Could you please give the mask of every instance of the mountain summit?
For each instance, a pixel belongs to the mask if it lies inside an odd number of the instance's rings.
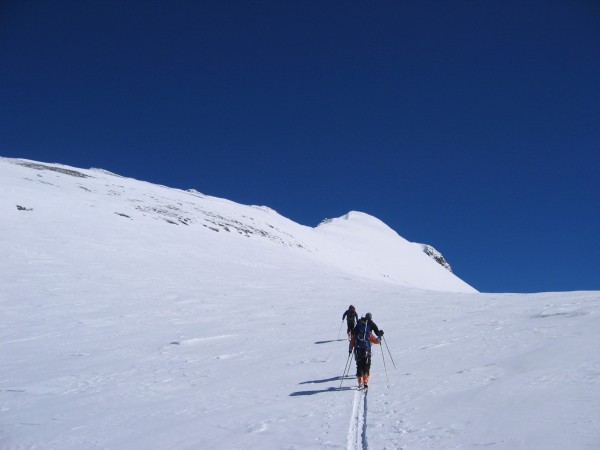
[[[86,169],[19,159],[1,158],[0,165],[4,210],[10,212],[8,219],[23,240],[33,243],[37,240],[67,242],[84,253],[103,252],[110,247],[136,260],[142,250],[151,261],[159,259],[174,265],[193,265],[198,268],[221,264],[228,266],[239,264],[265,268],[275,265],[294,270],[294,263],[375,280],[381,280],[407,287],[452,292],[477,292],[425,253],[422,245],[409,242],[377,218],[364,213],[352,211],[340,218],[325,220],[315,228],[297,224],[267,207],[242,205],[228,200],[205,195],[195,190],[183,191],[123,177],[101,169]],[[185,257],[180,251],[181,246],[186,248]]]

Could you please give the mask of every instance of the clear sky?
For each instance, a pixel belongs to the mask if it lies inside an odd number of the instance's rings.
[[[432,244],[446,256],[458,276],[483,292],[522,292],[600,289],[600,2],[594,0],[320,1],[110,1],[1,1],[0,5],[0,155],[105,169],[139,179],[227,198],[241,203],[267,205],[295,221],[309,226],[356,209],[380,218],[408,240]]]

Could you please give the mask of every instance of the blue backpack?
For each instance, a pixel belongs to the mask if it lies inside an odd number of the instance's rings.
[[[369,326],[368,322],[362,321],[360,319],[354,329],[355,343],[355,347],[358,349],[369,349],[371,345],[369,339],[371,332],[370,326]]]

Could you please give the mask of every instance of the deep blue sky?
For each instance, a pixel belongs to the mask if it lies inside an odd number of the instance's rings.
[[[595,0],[331,1],[109,1],[15,1],[0,2],[0,155],[105,169],[138,179],[201,192],[247,204],[263,204],[300,223],[314,227],[323,219],[358,210],[377,216],[408,240],[430,243],[444,253],[457,275],[481,291],[520,292],[600,289],[600,2]]]

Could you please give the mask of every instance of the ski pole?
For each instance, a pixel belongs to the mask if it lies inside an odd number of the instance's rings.
[[[342,326],[343,322],[343,319],[340,325],[339,332],[338,330],[338,335],[337,339],[339,340]]]
[[[387,342],[383,336],[382,335],[382,340],[383,340],[387,349],[395,369],[396,369],[396,367],[388,345]]]
[[[389,379],[388,377],[386,365],[384,355],[383,347],[380,342],[379,344],[382,351],[382,356],[384,367],[385,372],[386,376],[386,379],[388,383],[388,387],[389,385]]]
[[[342,384],[346,375],[346,371],[349,370],[349,364],[350,358],[352,354],[353,353],[349,352],[348,358],[346,362],[343,374],[341,380],[339,388],[341,391]]]

